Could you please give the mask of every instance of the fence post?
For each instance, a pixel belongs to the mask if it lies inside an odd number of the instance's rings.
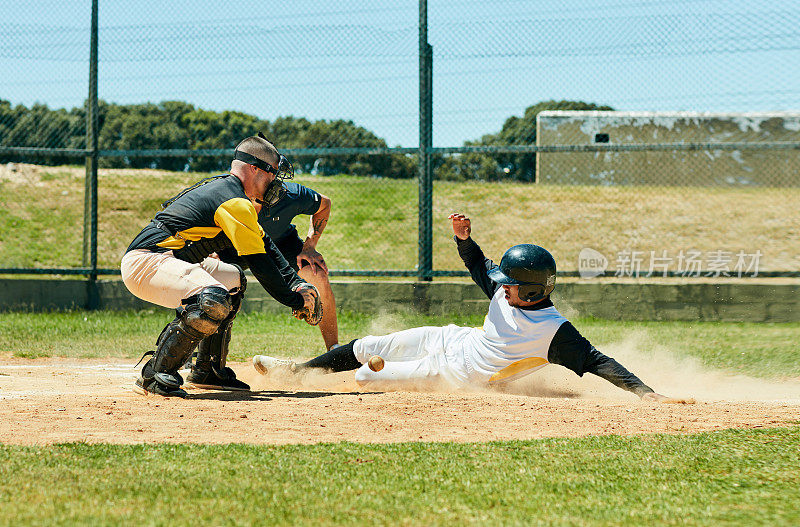
[[[98,223],[97,212],[98,199],[97,170],[99,157],[98,142],[99,126],[98,101],[98,0],[92,0],[88,98],[86,105],[86,146],[90,153],[85,158],[84,224],[83,235],[83,249],[82,266],[90,268],[89,279],[87,283],[87,308],[91,310],[99,308],[99,294],[97,280],[97,227]]]
[[[432,46],[428,43],[427,30],[427,0],[420,0],[419,5],[419,126],[418,169],[419,189],[418,212],[418,279],[422,281],[432,281],[432,157],[429,150],[432,146]]]

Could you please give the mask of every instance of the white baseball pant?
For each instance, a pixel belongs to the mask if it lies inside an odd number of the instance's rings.
[[[140,298],[154,304],[169,308],[178,308],[181,304],[181,300],[198,293],[205,287],[214,286],[223,287],[229,291],[240,286],[240,274],[236,267],[215,258],[207,258],[198,264],[191,264],[174,257],[172,251],[160,253],[142,249],[137,249],[124,254],[121,263],[121,272],[123,281],[131,293]]]
[[[416,386],[423,385],[433,385],[443,382],[452,386],[462,386],[468,384],[466,369],[460,342],[465,332],[470,329],[452,325],[442,327],[424,327],[414,328],[381,336],[368,336],[356,341],[354,345],[354,355],[364,365],[355,372],[355,379],[359,385],[378,385],[390,387],[399,384]],[[370,357],[380,355],[386,362],[384,368],[378,372],[373,372],[366,364]]]

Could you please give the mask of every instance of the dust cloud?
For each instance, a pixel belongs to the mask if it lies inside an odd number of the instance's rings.
[[[669,350],[662,345],[653,343],[644,331],[633,331],[622,341],[602,346],[601,352],[615,359],[657,392],[672,397],[682,397],[708,401],[800,401],[800,380],[772,381],[711,369],[692,357],[681,356]],[[508,386],[504,391],[534,396],[549,397],[594,397],[612,399],[630,398],[630,395],[591,373],[579,378],[572,372],[559,366],[550,365]]]

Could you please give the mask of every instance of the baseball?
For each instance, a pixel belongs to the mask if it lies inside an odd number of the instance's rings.
[[[385,364],[384,359],[381,357],[376,355],[371,357],[368,361],[368,365],[369,369],[375,372],[378,372],[382,370]]]

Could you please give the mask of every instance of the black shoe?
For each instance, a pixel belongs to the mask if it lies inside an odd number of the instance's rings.
[[[231,368],[225,367],[220,371],[213,369],[207,371],[203,371],[193,367],[191,372],[187,377],[187,382],[195,387],[205,389],[240,391],[250,391],[249,385],[237,379],[235,374]]]
[[[140,376],[136,381],[133,391],[141,395],[157,395],[165,397],[175,397],[186,398],[189,393],[178,387],[170,386],[160,383],[153,379],[146,381]]]

